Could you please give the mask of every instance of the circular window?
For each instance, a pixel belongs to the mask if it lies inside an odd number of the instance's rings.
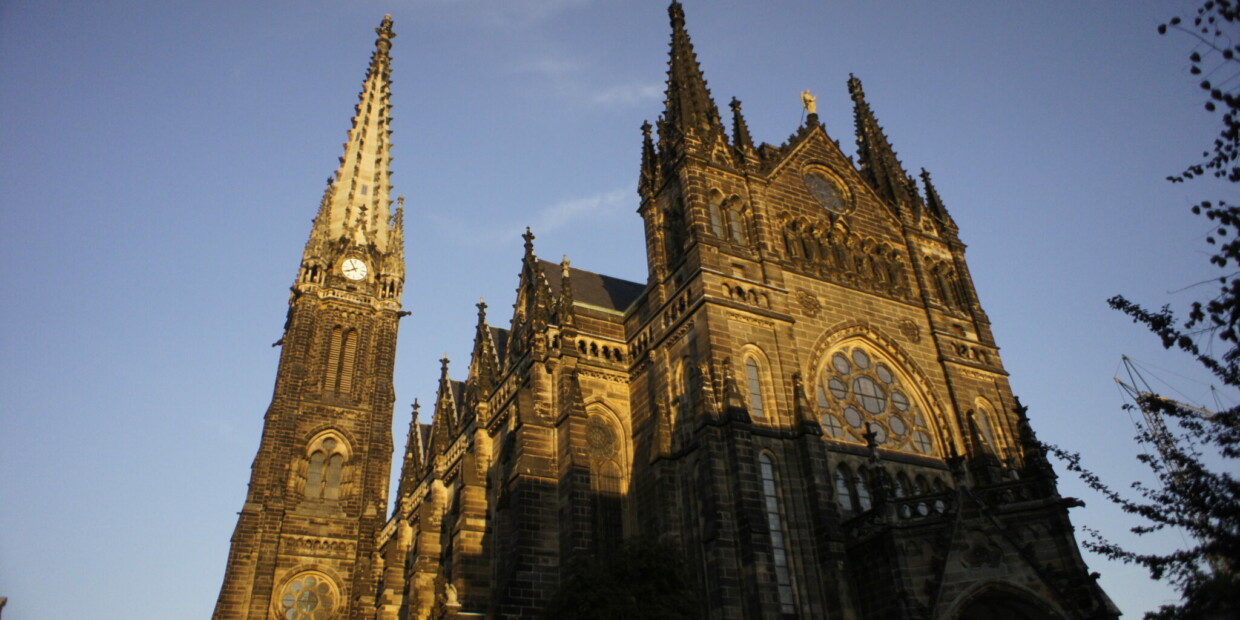
[[[604,420],[597,416],[593,416],[588,419],[586,426],[586,441],[593,450],[595,456],[604,458],[609,457],[616,452],[616,436],[610,425]]]
[[[314,574],[304,574],[289,582],[284,588],[279,601],[281,618],[288,620],[327,620],[332,617],[336,602],[335,590],[330,582],[322,576]]]
[[[841,193],[839,185],[825,173],[819,170],[810,170],[803,177],[807,188],[812,197],[822,206],[833,213],[841,213],[847,210],[847,205]]]
[[[889,385],[894,382],[894,376],[889,368],[883,364],[878,364],[876,368],[876,373],[879,379],[884,383]]]
[[[828,385],[829,389],[834,397],[839,400],[845,400],[848,396],[848,389],[844,381],[837,377],[833,377],[829,380]]]
[[[833,364],[836,371],[840,374],[846,375],[852,372],[852,368],[846,356],[837,353],[837,354],[833,356]]]
[[[904,412],[908,410],[910,403],[906,396],[900,390],[892,390],[891,395],[891,401],[893,406],[897,411]]]
[[[889,421],[889,425],[893,434],[900,436],[903,436],[907,431],[907,427],[903,419],[898,416],[892,416]]]
[[[879,414],[885,411],[887,402],[885,390],[875,381],[871,377],[863,375],[854,380],[853,387],[863,407],[869,412],[873,414]]]
[[[853,361],[859,369],[864,370],[868,369],[870,365],[870,358],[862,349],[855,349],[852,354]]]
[[[852,427],[860,429],[864,421],[863,415],[854,407],[850,406],[844,409],[844,416],[847,423]]]

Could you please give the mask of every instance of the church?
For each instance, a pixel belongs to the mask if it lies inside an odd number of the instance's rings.
[[[665,106],[654,125],[644,124],[637,189],[645,235],[646,281],[633,283],[538,257],[534,231],[527,230],[513,315],[497,317],[479,302],[471,358],[464,368],[443,361],[438,392],[424,413],[416,404],[402,446],[393,441],[393,371],[406,270],[402,199],[393,204],[390,180],[390,49],[395,36],[390,15],[381,24],[340,165],[323,196],[292,286],[275,385],[213,618],[262,620],[540,618],[586,558],[607,559],[636,543],[674,548],[694,592],[692,618],[1012,619],[1017,620],[1116,618],[1119,614],[1082,560],[1054,473],[1010,384],[972,283],[959,230],[924,169],[916,181],[897,157],[856,77],[848,81],[855,117],[856,157],[847,156],[819,120],[812,95],[804,92],[805,120],[783,144],[755,143],[735,98],[726,121],[710,91],[689,36],[682,4],[673,0]],[[400,468],[396,497],[388,497],[394,456]]]

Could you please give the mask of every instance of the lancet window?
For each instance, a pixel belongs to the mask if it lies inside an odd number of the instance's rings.
[[[746,357],[745,363],[748,391],[749,411],[751,416],[760,418],[765,417],[765,413],[761,372],[758,363],[754,357]]]
[[[927,455],[937,454],[925,407],[902,374],[895,371],[895,366],[864,346],[853,344],[838,348],[828,357],[815,389],[820,421],[826,438],[864,444],[866,432],[874,432],[875,440],[882,447]]]
[[[349,459],[348,447],[342,439],[333,434],[329,433],[313,441],[307,449],[307,467],[305,475],[305,498],[310,499],[320,499],[335,500],[341,498],[346,466]]]
[[[726,199],[721,193],[716,190],[711,192],[708,202],[708,213],[712,235],[718,238],[730,240],[739,244],[748,244],[748,237],[745,214],[738,196],[732,196]]]
[[[352,391],[352,384],[356,360],[358,334],[356,329],[339,326],[335,326],[330,335],[324,383],[325,387],[328,391],[347,393]]]
[[[592,410],[586,422],[586,439],[589,447],[590,479],[591,492],[594,499],[594,518],[597,544],[601,550],[614,549],[623,540],[623,472],[626,459],[624,442],[611,413],[603,408]]]
[[[976,408],[970,412],[970,424],[975,435],[983,445],[983,449],[995,454],[999,453],[1000,447],[993,409],[985,399],[978,398],[975,404]]]
[[[785,518],[774,460],[766,452],[759,455],[759,462],[765,510],[772,543],[772,557],[778,591],[778,599],[781,609],[781,613],[790,614],[795,612],[793,590],[788,550],[789,546],[784,525]]]

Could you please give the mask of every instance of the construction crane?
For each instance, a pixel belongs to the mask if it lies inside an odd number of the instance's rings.
[[[1193,412],[1204,420],[1211,420],[1215,414],[1207,408],[1168,398],[1156,393],[1128,355],[1122,355],[1121,359],[1128,382],[1117,376],[1114,380],[1133,402],[1134,406],[1141,411],[1147,428],[1158,453],[1157,457],[1172,475],[1179,475],[1181,469],[1174,460],[1168,457],[1177,450],[1177,438],[1168,428],[1160,412],[1146,404],[1152,401],[1170,404],[1181,410]],[[1217,401],[1217,394],[1211,385],[1211,390]]]

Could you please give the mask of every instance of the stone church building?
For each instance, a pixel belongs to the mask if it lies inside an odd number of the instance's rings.
[[[1003,619],[1018,620],[1113,618],[1119,615],[1081,560],[1064,498],[1003,368],[988,320],[974,291],[957,227],[924,170],[916,182],[898,159],[856,77],[847,84],[855,105],[856,161],[829,136],[806,93],[807,120],[780,146],[754,142],[736,99],[726,122],[709,90],[686,29],[682,5],[673,0],[665,108],[654,127],[645,124],[638,187],[649,277],[633,283],[539,258],[527,230],[514,315],[494,318],[481,303],[469,366],[443,369],[428,425],[415,411],[400,453],[393,442],[393,368],[405,270],[402,205],[390,201],[390,17],[383,19],[343,156],[322,200],[293,285],[275,387],[213,618],[310,620],[538,617],[577,560],[614,553],[622,541],[657,540],[678,549],[700,593],[700,618]],[[393,453],[401,466],[397,496],[388,498]]]

